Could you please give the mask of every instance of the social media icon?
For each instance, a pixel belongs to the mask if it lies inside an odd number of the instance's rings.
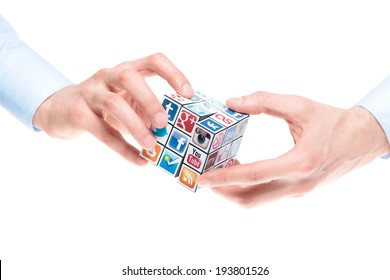
[[[218,109],[222,111],[228,108],[227,107],[227,106],[221,102],[217,100],[213,99],[211,100],[208,101],[208,102]]]
[[[226,131],[223,131],[219,133],[215,136],[210,149],[210,152],[214,151],[218,149],[222,146],[223,141]]]
[[[231,117],[225,114],[221,113],[216,113],[210,118],[212,118],[218,122],[219,122],[224,125],[228,127],[237,122],[236,120],[235,120]]]
[[[209,146],[210,141],[212,136],[211,135],[207,130],[203,129],[198,126],[195,130],[194,134],[192,138],[192,142],[196,145],[205,150],[207,150]]]
[[[246,119],[244,120],[239,123],[238,123],[236,132],[235,133],[234,137],[235,139],[243,135],[244,133],[249,119]]]
[[[180,131],[174,128],[168,141],[168,147],[179,154],[180,155],[184,155],[185,152],[189,144],[189,139],[190,139],[187,135]]]
[[[179,105],[172,101],[172,100],[166,98],[162,101],[162,105],[168,116],[168,121],[173,124],[176,119],[179,109]]]
[[[195,125],[198,120],[198,117],[186,109],[182,109],[180,112],[176,122],[176,126],[186,132],[191,135],[193,131]]]
[[[187,187],[189,189],[195,192],[197,187],[197,180],[199,176],[199,174],[190,168],[186,167],[188,166],[183,165],[179,175],[179,182],[183,185]]]
[[[218,150],[218,156],[217,154],[216,162],[214,163],[218,164],[224,161],[225,161],[228,156],[231,144],[229,144],[222,147],[222,148]]]
[[[229,157],[229,158],[237,155],[242,139],[242,137],[239,137],[241,138],[234,140],[236,141],[233,141],[230,149],[228,157]]]
[[[247,115],[239,113],[229,109],[225,109],[224,112],[232,117],[236,120],[240,120],[246,117]]]
[[[235,158],[231,158],[225,162],[224,165],[225,168],[234,166],[235,162]]]
[[[201,164],[202,166],[202,161],[198,158],[195,156],[191,154],[188,154],[186,161],[188,164],[195,168],[200,168]]]
[[[160,157],[161,152],[162,150],[162,146],[158,144],[152,149],[148,150],[142,150],[141,155],[142,157],[155,164],[156,164]]]
[[[235,126],[237,125],[233,126],[226,130],[226,131],[223,143],[222,145],[224,145],[233,141],[234,139],[235,131],[237,126]]]
[[[167,131],[166,127],[162,128],[158,128],[152,127],[152,132],[153,132],[155,136],[159,137],[163,137],[167,135]]]
[[[164,170],[171,174],[171,175],[176,176],[177,172],[182,160],[182,158],[177,155],[173,152],[167,149],[165,149],[161,157],[161,159],[158,165],[160,167]]]
[[[212,114],[217,112],[217,110],[208,103],[206,102],[200,102],[202,103],[197,103],[186,105],[185,107],[197,115],[202,118],[209,116]]]
[[[223,125],[210,118],[208,118],[198,123],[200,124],[211,131],[215,133],[223,129],[224,127]]]
[[[200,96],[195,95],[194,95],[189,99],[194,102],[199,102],[203,100],[199,97]]]
[[[185,155],[184,163],[194,169],[198,172],[202,172],[205,162],[207,158],[207,154],[200,149],[190,144],[187,150],[186,157]]]
[[[156,140],[160,143],[165,145],[168,139],[170,133],[172,129],[172,125],[168,124],[166,127],[162,128],[156,128],[153,126],[152,125],[151,129],[153,133],[156,137]]]
[[[199,97],[201,100],[210,100],[211,98],[203,93],[199,92],[200,91],[195,91],[195,96]]]
[[[205,171],[206,171],[212,168],[216,163],[216,159],[218,154],[218,150],[214,152],[215,153],[210,154],[207,160],[205,167]]]
[[[185,104],[193,102],[191,100],[184,97],[176,93],[172,93],[168,96],[171,98],[175,100],[176,101],[180,102],[181,104]]]

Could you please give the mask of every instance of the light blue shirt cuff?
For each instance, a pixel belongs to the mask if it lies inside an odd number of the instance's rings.
[[[390,76],[389,76],[379,84],[372,90],[363,99],[359,101],[357,105],[358,105],[368,110],[377,120],[382,127],[390,144]],[[383,158],[390,158],[390,154],[383,156]]]
[[[35,112],[42,103],[50,96],[57,91],[73,83],[35,52],[21,40],[11,26],[0,15],[0,104],[27,126],[36,130],[33,126],[32,120]]]

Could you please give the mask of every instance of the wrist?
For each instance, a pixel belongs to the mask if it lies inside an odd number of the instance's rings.
[[[49,98],[42,102],[37,109],[33,115],[32,124],[35,130],[39,131],[43,129],[43,125],[45,121],[45,119],[48,119],[48,116],[45,112],[49,102],[47,101],[51,98],[49,96]]]
[[[356,141],[361,141],[364,147],[363,151],[367,157],[371,159],[384,156],[390,153],[390,145],[385,132],[380,124],[374,116],[369,111],[364,108],[359,106],[355,106],[348,110],[347,111],[350,118],[352,118],[351,121],[355,124],[356,132]]]

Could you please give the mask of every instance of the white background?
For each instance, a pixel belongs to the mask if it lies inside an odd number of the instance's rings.
[[[267,279],[389,279],[390,230],[388,226],[389,212],[389,161],[379,159],[335,182],[319,188],[303,198],[282,200],[247,211],[204,188],[195,195],[177,184],[174,179],[153,166],[137,169],[90,136],[84,135],[72,141],[55,140],[42,133],[32,133],[1,108],[0,116],[0,252],[4,279],[150,279],[120,276],[125,266],[204,268],[215,271],[216,266],[269,266],[270,274]],[[344,108],[351,107],[389,73],[390,52],[388,4],[384,1],[121,1],[91,1],[1,0],[0,12],[14,27],[26,42],[75,82],[80,82],[101,68],[113,66],[123,61],[136,59],[159,51],[167,55],[187,76],[194,87],[222,100],[260,90],[301,95],[325,103]],[[277,156],[291,147],[292,141],[286,126],[282,121],[265,116],[253,116],[250,121],[238,156],[243,163]],[[171,89],[156,78],[149,82],[159,97]],[[191,279],[245,279],[245,277],[218,277],[210,275]]]

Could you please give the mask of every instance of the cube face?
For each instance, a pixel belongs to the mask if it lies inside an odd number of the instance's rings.
[[[169,98],[164,98],[162,102],[162,105],[168,116],[168,122],[172,124],[174,124],[175,121],[179,112],[181,105],[178,103]]]
[[[222,103],[217,100],[208,97],[198,92],[192,98],[188,99],[176,93],[169,94],[164,96],[161,103],[168,116],[168,123],[167,127],[161,129],[151,128],[156,137],[158,143],[154,149],[141,151],[140,156],[146,159],[170,175],[178,178],[178,183],[195,193],[197,189],[197,180],[201,174],[213,169],[229,167],[234,165],[236,156],[238,152],[249,117],[248,115],[235,112],[229,109]]]
[[[185,154],[187,150],[188,146],[190,142],[190,137],[181,131],[175,128],[174,127],[168,139],[166,147],[168,148],[179,155],[183,157]]]
[[[178,128],[188,135],[192,135],[195,125],[198,121],[199,119],[200,118],[185,107],[184,107],[182,108],[181,108],[180,112],[175,124],[175,127]]]
[[[197,125],[197,126],[194,133],[192,137],[192,143],[199,148],[206,152],[208,152],[210,148],[212,142],[214,138],[214,134],[209,130],[199,125]]]
[[[184,160],[184,164],[185,164],[194,170],[200,173],[202,173],[203,170],[207,159],[207,153],[206,153],[200,149],[191,144],[190,145],[185,156]]]
[[[149,150],[142,150],[140,156],[146,159],[150,162],[156,165],[160,158],[163,150],[163,146],[159,144],[157,144],[153,149]]]
[[[167,148],[166,147],[161,155],[158,165],[159,167],[173,176],[176,176],[180,167],[182,163],[182,157],[181,157]]]

